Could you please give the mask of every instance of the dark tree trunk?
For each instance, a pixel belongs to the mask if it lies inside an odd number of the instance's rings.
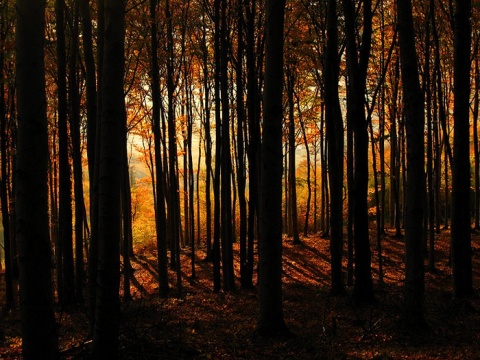
[[[79,86],[77,78],[78,74],[77,67],[79,39],[78,18],[78,6],[75,2],[72,11],[72,28],[71,43],[70,66],[69,70],[70,118],[71,139],[73,166],[74,188],[75,210],[75,298],[77,302],[83,302],[84,264],[84,260],[83,245],[84,241],[83,237],[84,227],[84,203],[82,165],[81,143],[80,136],[81,129],[80,118],[80,101]]]
[[[167,240],[167,221],[165,203],[164,175],[163,171],[164,165],[162,164],[161,147],[160,107],[160,80],[157,50],[158,48],[156,11],[158,0],[150,0],[151,34],[151,56],[152,76],[151,80],[152,94],[152,119],[154,138],[155,160],[155,176],[156,180],[155,185],[156,200],[155,204],[156,208],[156,229],[158,258],[159,290],[160,296],[166,296],[169,290],[168,277]]]
[[[407,160],[408,172],[406,182],[406,202],[405,235],[406,249],[405,280],[403,318],[404,326],[411,331],[417,326],[422,326],[424,322],[424,294],[425,288],[423,254],[423,224],[425,197],[424,150],[424,109],[423,94],[420,86],[416,52],[411,1],[407,0],[397,1],[400,55],[402,75],[406,125],[407,149]]]
[[[338,86],[339,69],[337,12],[335,0],[329,0],[327,7],[327,43],[325,59],[325,120],[327,137],[330,191],[330,210],[331,232],[330,242],[331,264],[331,293],[335,295],[341,294],[345,291],[342,267],[343,245],[343,155],[344,150],[343,129],[343,122],[339,99]]]
[[[124,72],[124,42],[125,36],[124,3],[112,0],[105,0],[105,28],[102,89],[102,110],[100,140],[98,208],[98,273],[96,299],[95,321],[92,352],[95,359],[118,358],[119,304],[120,260],[121,222],[121,206],[120,201],[123,170],[123,157],[126,123],[123,82]]]
[[[355,254],[355,274],[354,295],[355,301],[362,303],[371,301],[373,297],[373,284],[371,270],[371,256],[369,240],[368,215],[368,206],[367,202],[368,192],[368,137],[367,124],[364,107],[367,71],[370,54],[372,29],[372,0],[363,1],[363,30],[360,47],[356,45],[355,25],[356,21],[354,4],[352,0],[343,0],[343,5],[345,17],[346,46],[348,77],[347,118],[349,117],[348,122],[352,124],[354,141],[354,176],[353,193],[355,200],[353,206],[354,242]]]
[[[177,166],[177,148],[176,125],[174,101],[174,93],[175,89],[174,76],[174,45],[173,34],[172,15],[170,7],[170,1],[166,0],[165,5],[165,15],[167,19],[167,49],[168,53],[167,68],[167,86],[168,106],[167,111],[168,133],[168,162],[169,166],[168,179],[169,187],[168,218],[170,221],[171,243],[172,249],[171,260],[176,269],[177,279],[177,284],[178,292],[181,293],[182,289],[180,255],[180,223],[179,212],[180,206],[179,201],[179,190]]]
[[[97,0],[98,12],[97,37],[97,85],[96,110],[95,139],[94,137],[95,145],[93,171],[93,182],[91,174],[90,181],[91,186],[90,191],[90,213],[91,233],[88,260],[88,307],[91,330],[92,336],[94,331],[96,306],[96,297],[98,270],[99,238],[99,228],[98,230],[99,217],[98,196],[100,171],[100,138],[102,109],[103,64],[105,36],[105,13],[104,0]]]
[[[289,207],[291,222],[291,227],[294,244],[300,244],[301,242],[299,236],[298,222],[297,203],[296,176],[296,167],[295,154],[296,146],[295,141],[296,135],[294,111],[295,106],[294,99],[294,84],[295,78],[292,72],[293,70],[289,67],[287,71],[287,87],[288,95],[287,93],[289,111],[288,126],[288,171],[289,185],[288,189],[289,195]]]
[[[5,90],[6,82],[4,69],[5,61],[4,52],[0,52],[0,142],[1,169],[0,170],[0,193],[1,213],[3,229],[3,243],[5,267],[5,309],[8,310],[14,306],[14,300],[12,268],[11,237],[10,220],[9,197],[9,180],[11,176],[7,166],[8,157],[7,156],[7,147],[9,134],[10,132],[7,126],[7,109],[5,95]],[[3,45],[6,39],[6,23],[5,18],[6,14],[6,10],[2,9],[0,27],[0,41]]]
[[[454,145],[452,169],[452,207],[451,230],[453,289],[454,296],[461,299],[473,294],[472,271],[471,225],[470,202],[470,143],[469,129],[470,73],[471,27],[471,0],[455,0],[454,54]]]
[[[233,255],[232,201],[231,197],[232,193],[231,188],[231,176],[232,170],[230,140],[230,119],[228,89],[228,55],[229,39],[227,17],[227,0],[221,0],[221,17],[220,32],[221,40],[220,49],[221,57],[220,61],[221,67],[221,95],[222,104],[221,135],[221,232],[222,261],[223,281],[223,287],[225,291],[234,290],[235,286],[234,276]]]
[[[122,145],[123,146],[122,157],[123,162],[121,186],[122,228],[122,241],[121,246],[123,262],[123,300],[127,302],[131,300],[132,298],[130,290],[130,277],[132,272],[132,268],[130,260],[131,253],[130,252],[133,238],[132,227],[131,196],[131,192],[129,162],[127,148],[127,142],[128,134],[125,134],[125,139]]]
[[[283,316],[282,281],[282,175],[282,126],[283,110],[282,103],[283,81],[283,48],[284,40],[283,33],[285,4],[285,0],[266,0],[266,50],[263,133],[261,151],[261,180],[259,257],[259,284],[260,312],[257,330],[262,336],[274,336],[288,333]]]
[[[260,139],[259,100],[258,91],[259,93],[255,56],[255,38],[256,0],[245,0],[247,7],[246,21],[247,25],[246,34],[247,38],[246,51],[247,73],[247,104],[248,126],[249,132],[247,153],[249,166],[249,184],[248,195],[249,193],[247,236],[247,253],[246,258],[247,264],[246,269],[247,273],[246,277],[250,283],[252,283],[254,260],[254,240],[258,229],[259,186]]]
[[[57,263],[58,271],[57,275],[58,283],[58,292],[61,305],[67,307],[72,305],[74,301],[74,274],[73,251],[72,216],[72,205],[71,201],[72,193],[71,174],[69,156],[69,135],[67,121],[67,83],[65,33],[65,5],[63,1],[58,0],[55,2],[56,22],[57,46],[58,70],[58,125],[59,147],[59,226]]]
[[[243,76],[244,54],[245,45],[244,40],[243,28],[244,19],[243,12],[245,0],[238,0],[237,5],[237,14],[238,18],[237,23],[238,28],[237,31],[238,35],[237,52],[236,77],[237,97],[236,99],[237,105],[237,173],[238,191],[240,218],[239,230],[240,258],[240,266],[241,288],[252,288],[252,279],[249,275],[247,253],[248,253],[247,242],[247,212],[246,189],[246,174],[244,130],[246,126],[244,103],[244,81]]]
[[[37,359],[40,353],[44,359],[59,359],[53,303],[53,294],[51,270],[51,247],[49,235],[48,208],[48,159],[49,155],[46,107],[44,48],[45,14],[45,0],[17,0],[16,5],[16,74],[18,117],[16,172],[16,226],[19,255],[20,277],[20,297],[22,344],[23,359]]]
[[[220,0],[214,0],[214,60],[215,64],[214,77],[215,119],[215,132],[216,136],[215,149],[215,159],[214,182],[213,186],[214,190],[214,226],[213,249],[212,259],[213,261],[213,275],[214,291],[218,293],[221,289],[221,276],[220,263],[221,259],[220,246],[221,229],[220,224],[220,214],[221,210],[220,195],[221,158],[221,103],[220,98],[221,68],[221,55],[220,51],[221,45],[220,22],[220,14],[221,4]]]
[[[474,91],[473,114],[473,132],[474,154],[474,168],[475,198],[474,202],[475,220],[475,229],[480,229],[480,155],[478,129],[479,112],[480,102],[480,78],[479,55],[479,40],[478,38],[475,49],[474,60],[474,84],[475,88]]]

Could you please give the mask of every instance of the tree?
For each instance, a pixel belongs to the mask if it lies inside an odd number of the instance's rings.
[[[344,287],[342,267],[343,239],[343,195],[342,191],[343,179],[343,156],[344,146],[343,123],[339,99],[338,88],[339,61],[338,48],[338,37],[336,4],[336,0],[329,0],[327,7],[327,44],[325,58],[325,109],[326,113],[325,118],[327,137],[328,150],[330,191],[331,235],[330,241],[331,263],[331,293],[336,294],[344,293]]]
[[[343,8],[345,16],[345,25],[346,47],[348,77],[347,106],[347,123],[353,127],[354,149],[354,156],[353,193],[354,197],[353,212],[355,259],[355,274],[354,297],[357,302],[367,302],[373,299],[373,286],[371,270],[371,258],[368,222],[368,206],[367,202],[368,190],[368,139],[367,124],[364,106],[367,74],[371,46],[372,24],[372,0],[363,0],[363,31],[361,37],[361,44],[357,46],[355,30],[355,8],[352,0],[343,0]]]
[[[124,5],[123,1],[105,0],[105,28],[102,91],[102,109],[99,156],[98,227],[98,265],[95,320],[92,354],[95,359],[118,358],[119,304],[119,283],[120,279],[119,264],[120,251],[119,246],[121,238],[120,195],[123,170],[123,147],[122,143],[125,139],[125,110],[123,82],[124,70],[124,46],[125,32]]]
[[[154,137],[155,157],[155,175],[156,179],[155,186],[156,199],[155,204],[157,245],[158,257],[159,290],[160,296],[166,296],[169,288],[168,281],[167,236],[167,224],[165,204],[165,190],[163,184],[164,177],[161,153],[160,108],[160,90],[159,67],[157,55],[157,23],[156,14],[157,0],[150,0],[151,32],[151,58],[152,74],[151,78],[152,96],[152,120]]]
[[[454,142],[452,170],[452,208],[451,229],[452,263],[454,294],[455,298],[464,298],[473,294],[472,275],[472,255],[470,229],[471,218],[470,209],[470,154],[469,131],[470,72],[471,26],[470,22],[471,10],[471,0],[455,0],[454,52]]]
[[[282,284],[282,124],[283,110],[282,103],[283,81],[283,51],[284,37],[283,33],[284,23],[285,0],[266,0],[266,49],[263,132],[261,148],[260,207],[259,267],[259,281],[260,313],[257,328],[260,335],[267,336],[283,335],[289,333],[283,317]]]
[[[58,69],[58,78],[57,82],[58,90],[58,118],[59,158],[59,230],[57,248],[57,272],[59,300],[62,305],[67,307],[72,305],[74,300],[74,279],[72,217],[72,202],[71,204],[72,190],[70,165],[69,156],[69,136],[67,122],[68,116],[67,87],[66,51],[65,28],[65,3],[61,0],[56,0],[55,5],[56,20]]]
[[[23,358],[28,359],[37,359],[40,353],[46,359],[59,359],[53,307],[53,295],[51,271],[51,247],[49,235],[48,210],[48,140],[46,106],[44,47],[45,15],[45,0],[18,0],[16,6],[17,19],[16,32],[16,64],[18,123],[16,171],[16,227],[19,250],[20,280],[20,301],[22,326]]]
[[[397,0],[400,55],[406,123],[407,153],[407,162],[408,170],[406,182],[406,200],[405,231],[406,253],[404,298],[403,311],[403,324],[409,330],[424,325],[424,292],[425,288],[423,254],[423,225],[425,190],[424,157],[424,113],[423,94],[420,86],[417,56],[415,48],[415,42],[411,0]]]
[[[0,52],[0,78],[2,82],[0,86],[0,159],[1,163],[0,174],[0,193],[1,213],[3,229],[5,270],[5,290],[6,301],[5,308],[9,309],[15,305],[13,290],[14,292],[12,268],[11,217],[9,206],[9,181],[11,175],[7,165],[8,159],[7,153],[8,147],[8,141],[9,133],[7,123],[7,106],[5,98],[6,87],[5,66],[5,46],[7,27],[7,13],[8,7],[4,5],[0,10],[0,42],[3,48]]]

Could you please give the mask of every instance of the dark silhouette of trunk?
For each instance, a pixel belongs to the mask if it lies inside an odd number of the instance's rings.
[[[221,104],[220,100],[221,66],[221,55],[220,51],[221,45],[220,20],[220,11],[221,5],[220,0],[214,0],[214,61],[215,65],[214,76],[215,119],[215,132],[216,136],[215,149],[215,158],[214,181],[213,187],[214,189],[214,226],[213,249],[212,259],[213,261],[213,282],[215,292],[221,291],[221,276],[220,263],[221,259],[220,246],[220,234],[221,230],[220,223],[220,213],[221,209],[220,198],[221,154]]]
[[[221,134],[221,227],[222,268],[223,274],[223,288],[227,291],[234,290],[235,286],[233,260],[233,234],[232,221],[231,176],[232,170],[230,146],[230,120],[229,107],[228,84],[228,56],[229,38],[227,20],[227,0],[221,0],[221,17],[220,32],[221,36],[220,51],[221,56],[220,60],[221,68],[220,83],[222,105]]]
[[[152,76],[151,80],[152,94],[152,121],[154,137],[155,161],[155,187],[156,199],[155,203],[156,209],[156,229],[158,258],[157,262],[159,278],[159,292],[160,296],[166,296],[169,289],[168,278],[167,237],[167,221],[165,203],[165,192],[163,180],[164,176],[161,152],[161,138],[160,113],[160,85],[159,68],[157,50],[158,48],[156,11],[158,0],[150,0],[151,34],[151,56]]]
[[[402,235],[401,230],[401,215],[402,213],[400,203],[400,167],[399,142],[397,132],[397,120],[399,111],[397,106],[399,85],[400,69],[400,64],[398,60],[395,60],[393,67],[394,67],[393,74],[393,86],[390,109],[390,135],[391,139],[390,144],[390,167],[391,171],[390,176],[390,182],[391,212],[393,212],[392,218],[393,222],[391,223],[395,230],[395,237],[399,237]]]
[[[167,111],[168,133],[168,163],[169,167],[168,178],[169,187],[168,218],[170,222],[171,241],[172,251],[171,256],[172,266],[176,267],[178,293],[181,293],[182,289],[181,275],[180,252],[180,224],[179,211],[180,207],[179,200],[179,191],[177,165],[177,149],[176,124],[174,102],[174,93],[175,89],[174,76],[174,44],[173,35],[172,16],[170,8],[170,0],[165,1],[165,14],[167,21],[167,50],[168,54],[167,67],[167,88],[168,104]]]
[[[480,229],[480,161],[478,127],[480,100],[480,79],[479,56],[479,39],[478,39],[475,47],[474,62],[474,84],[475,88],[474,91],[473,114],[473,132],[474,154],[474,173],[475,195],[474,205],[475,217],[475,229]]]
[[[122,177],[124,168],[123,157],[126,124],[124,92],[123,86],[124,68],[125,12],[124,3],[112,0],[105,0],[105,28],[102,89],[102,109],[99,156],[98,225],[98,266],[96,298],[95,324],[94,328],[92,354],[95,359],[118,358],[119,309],[120,255],[121,227],[121,206],[120,202]]]
[[[191,110],[191,104],[189,101],[187,106],[188,122],[188,140],[190,145],[188,155],[190,167],[189,168],[189,184],[188,182],[190,198],[189,199],[190,223],[189,229],[190,233],[191,244],[191,269],[192,273],[191,276],[192,280],[196,280],[195,261],[195,209],[194,196],[195,192],[194,185],[194,179],[193,158],[192,145],[193,123],[193,116]]]
[[[3,229],[3,244],[5,267],[5,309],[9,311],[15,304],[14,298],[12,266],[11,237],[9,198],[9,180],[11,176],[7,166],[8,159],[7,154],[8,139],[10,132],[7,125],[7,110],[5,92],[6,81],[4,71],[5,59],[3,50],[0,54],[0,78],[2,82],[0,85],[0,157],[1,164],[0,173],[0,193],[1,213]],[[0,43],[4,43],[6,39],[6,10],[2,9],[0,16]]]
[[[237,31],[238,35],[237,52],[236,77],[236,84],[237,90],[236,94],[237,110],[237,170],[238,194],[240,218],[239,231],[240,259],[240,266],[241,288],[252,288],[252,280],[249,275],[247,253],[248,253],[247,242],[247,211],[246,188],[245,140],[244,131],[246,126],[244,96],[244,87],[243,70],[245,50],[244,37],[244,17],[243,13],[244,5],[247,5],[244,0],[237,0]]]
[[[325,58],[325,117],[327,139],[329,172],[328,173],[330,185],[330,213],[331,231],[330,242],[331,264],[331,293],[335,295],[341,294],[345,291],[344,284],[342,266],[343,244],[343,156],[344,149],[343,130],[343,123],[339,99],[338,86],[339,66],[338,43],[338,33],[336,1],[329,0],[327,7],[327,42]]]
[[[71,204],[72,191],[71,174],[69,156],[69,135],[67,121],[67,81],[66,58],[65,31],[65,5],[63,1],[57,0],[55,3],[57,44],[58,78],[57,82],[58,90],[58,125],[59,147],[59,228],[57,256],[57,272],[59,300],[62,306],[67,307],[71,306],[74,301],[74,273],[73,250],[72,215],[72,202]]]
[[[406,252],[405,259],[405,280],[403,314],[403,326],[410,330],[424,325],[424,294],[425,288],[423,254],[423,224],[425,197],[424,150],[424,107],[423,94],[420,86],[414,32],[411,1],[407,0],[397,1],[400,55],[406,126],[407,152],[407,160],[408,172],[406,182],[406,197],[405,232]]]
[[[304,237],[308,237],[311,205],[312,190],[311,187],[311,161],[310,146],[309,141],[311,141],[307,136],[305,128],[305,124],[301,116],[300,101],[299,97],[295,93],[296,97],[297,108],[300,115],[300,123],[306,152],[307,170],[307,196],[305,216],[305,220],[303,233]]]
[[[100,139],[102,108],[102,101],[103,93],[102,89],[103,83],[103,64],[105,36],[105,16],[104,0],[97,0],[98,13],[97,36],[97,85],[96,110],[95,139],[94,137],[95,144],[93,172],[93,182],[91,174],[90,181],[91,185],[90,192],[90,213],[91,233],[88,260],[88,305],[90,324],[90,331],[92,335],[94,331],[96,304],[96,297],[98,270],[99,236],[98,226],[99,218],[98,195],[99,186],[100,154]]]
[[[266,0],[266,49],[263,132],[261,151],[261,178],[259,261],[259,287],[260,311],[257,329],[261,336],[275,336],[288,334],[289,331],[284,321],[283,314],[282,285],[282,155],[282,126],[283,110],[282,103],[283,81],[283,48],[284,40],[283,33],[285,4],[285,0]]]
[[[288,189],[289,193],[289,207],[291,224],[291,228],[294,244],[300,244],[301,242],[299,236],[298,222],[297,203],[296,178],[296,167],[295,154],[296,146],[295,141],[296,135],[294,111],[295,106],[294,97],[294,85],[295,77],[290,68],[288,66],[286,75],[287,81],[287,89],[288,93],[287,95],[289,112],[288,123],[288,171],[289,185]]]
[[[127,148],[127,140],[128,134],[126,134],[124,142],[122,143],[123,149],[122,153],[123,163],[121,186],[122,227],[122,238],[121,249],[123,261],[123,300],[127,302],[131,300],[132,298],[130,290],[130,277],[132,272],[132,268],[130,260],[131,253],[130,253],[133,235],[132,230],[131,196],[131,192],[129,162]]]
[[[427,46],[425,54],[426,63],[425,64],[424,86],[426,99],[427,125],[427,165],[426,169],[427,173],[428,215],[428,219],[425,215],[425,219],[428,224],[428,234],[426,230],[424,233],[427,238],[428,247],[429,269],[432,273],[435,269],[435,239],[435,204],[433,170],[433,131],[432,100],[432,86],[430,67],[430,53],[431,41],[430,37],[431,19],[434,15],[434,1],[432,0],[430,3],[429,13],[426,32],[426,40]]]
[[[92,35],[92,25],[89,0],[80,0],[79,3],[82,22],[82,40],[85,65],[86,96],[87,126],[87,148],[88,168],[90,183],[90,188],[93,188],[94,169],[95,157],[95,150],[97,119],[97,96],[95,66]]]
[[[80,101],[79,86],[77,78],[78,74],[77,67],[79,40],[79,31],[78,6],[76,2],[73,9],[71,9],[72,15],[71,47],[69,75],[70,113],[70,122],[73,168],[74,188],[75,210],[75,297],[76,301],[82,303],[83,299],[84,267],[84,252],[83,254],[84,242],[83,236],[84,230],[84,203],[82,165],[82,160],[80,134],[81,130],[80,117]]]
[[[353,0],[343,0],[343,8],[345,16],[346,48],[348,77],[347,104],[347,111],[348,123],[352,124],[354,141],[354,155],[353,194],[355,199],[353,206],[354,239],[355,261],[355,273],[354,296],[356,302],[370,302],[373,298],[373,284],[371,270],[371,256],[369,240],[368,217],[368,206],[367,202],[368,192],[368,139],[367,122],[364,108],[367,71],[370,54],[372,29],[372,19],[371,0],[363,1],[363,32],[361,38],[361,44],[357,46],[355,30],[355,10]]]
[[[246,5],[246,52],[247,74],[247,105],[248,127],[249,130],[247,154],[249,166],[249,182],[248,195],[249,195],[247,227],[247,253],[246,258],[247,264],[246,269],[247,273],[245,277],[248,279],[249,285],[252,283],[254,260],[254,242],[259,224],[258,218],[259,196],[259,178],[260,144],[259,95],[256,60],[255,55],[255,40],[256,0],[245,0]]]
[[[470,72],[471,30],[471,2],[467,0],[455,0],[454,54],[454,145],[452,169],[452,207],[451,232],[453,287],[454,297],[462,299],[473,294],[472,273],[471,225],[470,202],[470,136],[469,132]]]
[[[206,24],[202,30],[202,50],[203,72],[204,104],[205,117],[204,121],[205,135],[205,163],[206,167],[205,194],[206,208],[205,212],[206,220],[206,261],[212,261],[212,214],[211,193],[212,165],[212,142],[210,120],[210,116],[211,112],[210,107],[210,88],[209,79],[210,75],[209,66],[209,53],[207,47]]]
[[[53,294],[51,270],[51,247],[49,235],[48,208],[48,161],[49,155],[46,104],[44,48],[45,14],[45,0],[17,0],[16,6],[16,87],[18,114],[17,148],[15,177],[16,219],[16,229],[18,244],[20,276],[20,297],[22,348],[23,359],[37,359],[40,355],[46,359],[59,359],[55,320],[53,308]]]

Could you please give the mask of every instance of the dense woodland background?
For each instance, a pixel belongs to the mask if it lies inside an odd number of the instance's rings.
[[[0,356],[40,358],[261,358],[265,357],[334,358],[476,358],[478,354],[478,267],[476,233],[480,228],[480,155],[478,129],[480,101],[480,3],[475,0],[316,0],[137,0],[1,0],[0,5],[0,197],[2,224],[2,316]]]

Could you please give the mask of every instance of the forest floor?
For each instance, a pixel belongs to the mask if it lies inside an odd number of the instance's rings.
[[[191,281],[190,252],[186,249],[182,252],[183,290],[179,295],[174,285],[175,273],[171,272],[172,291],[169,298],[161,299],[158,295],[155,252],[147,248],[137,249],[133,261],[132,301],[122,303],[120,338],[120,359],[377,359],[480,359],[480,297],[476,296],[470,300],[468,305],[452,301],[451,269],[448,264],[449,232],[444,230],[436,239],[436,272],[426,272],[426,319],[429,327],[409,334],[400,330],[400,318],[403,289],[403,274],[404,238],[394,238],[389,230],[383,239],[384,285],[378,285],[378,258],[376,254],[376,240],[372,239],[372,262],[375,287],[375,302],[367,306],[354,306],[351,296],[329,297],[329,241],[316,235],[302,239],[302,245],[293,245],[290,239],[284,238],[284,313],[286,322],[293,334],[290,338],[266,339],[256,336],[255,329],[258,312],[258,295],[256,289],[216,293],[212,291],[212,265],[203,261],[205,253],[197,251],[196,271],[197,281]],[[72,312],[56,312],[59,328],[59,335],[62,359],[86,359],[91,341],[88,337],[88,324],[84,309],[80,308]],[[19,359],[21,351],[20,326],[18,309],[3,314],[0,320],[0,359]],[[474,285],[477,292],[480,287],[480,234],[473,234]]]

